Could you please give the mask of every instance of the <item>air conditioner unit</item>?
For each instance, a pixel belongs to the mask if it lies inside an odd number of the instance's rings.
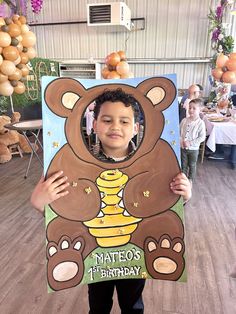
[[[115,2],[113,3],[108,3],[98,4],[100,3],[92,4],[87,4],[87,25],[90,26],[105,26],[109,25],[114,26],[125,26],[129,31],[131,28],[131,12],[127,5],[123,2]]]

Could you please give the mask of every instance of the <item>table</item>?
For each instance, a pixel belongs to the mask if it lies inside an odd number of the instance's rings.
[[[205,123],[207,131],[207,135],[209,135],[206,144],[209,148],[211,151],[215,152],[216,150],[216,144],[221,144],[236,145],[236,120],[231,118],[228,119],[228,121],[224,121],[214,122],[209,120],[209,115],[205,115],[203,119]]]
[[[23,178],[27,178],[31,163],[34,154],[37,158],[42,167],[43,167],[43,162],[35,149],[37,142],[43,151],[43,147],[41,141],[40,143],[39,135],[42,128],[42,122],[41,118],[36,120],[32,120],[22,121],[14,123],[9,124],[4,127],[8,128],[8,129],[17,131],[23,135],[27,141],[30,146],[32,150],[25,174]],[[32,142],[28,139],[27,133],[28,133],[34,137],[34,141]]]

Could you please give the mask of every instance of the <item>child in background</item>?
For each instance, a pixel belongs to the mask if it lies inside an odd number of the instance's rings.
[[[200,143],[204,141],[206,137],[206,129],[204,121],[200,117],[201,107],[204,105],[201,99],[197,98],[190,101],[189,105],[189,109],[188,111],[189,117],[183,119],[180,124],[181,149],[181,155],[182,167],[183,171],[189,179],[191,183],[195,176]]]
[[[137,105],[136,100],[130,95],[125,93],[120,89],[115,90],[106,91],[97,98],[94,113],[94,117],[93,128],[100,141],[99,145],[94,148],[94,154],[101,160],[107,160],[111,162],[119,162],[128,158],[135,153],[135,147],[132,138],[137,134],[139,129]],[[142,293],[145,283],[145,279],[126,279],[124,280],[116,280],[93,283],[88,285],[89,304],[90,308],[89,314],[105,314],[110,313],[112,307],[114,290],[116,287],[119,305],[123,314],[144,313],[144,306],[142,298]],[[45,205],[67,194],[66,188],[69,184],[66,182],[68,177],[61,177],[63,173],[59,171],[45,181],[42,177],[34,190],[31,197],[31,202],[34,207],[43,213]],[[191,197],[191,189],[189,180],[183,173],[179,173],[170,184],[170,188],[175,194],[182,195],[185,201]]]

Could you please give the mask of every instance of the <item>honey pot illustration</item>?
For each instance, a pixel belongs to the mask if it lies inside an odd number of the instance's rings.
[[[103,171],[97,179],[96,183],[101,195],[102,202],[100,211],[96,218],[83,222],[89,229],[90,234],[95,237],[97,242],[100,247],[113,247],[127,244],[131,238],[131,234],[136,230],[138,223],[143,219],[130,216],[130,215],[124,207],[123,199],[123,191],[128,180],[128,176],[117,169],[115,170],[109,170]]]

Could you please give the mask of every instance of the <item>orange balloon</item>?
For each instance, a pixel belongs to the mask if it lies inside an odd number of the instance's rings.
[[[23,66],[21,70],[22,74],[23,77],[27,76],[29,73],[29,69],[27,65],[23,64]]]
[[[3,47],[3,51],[2,53],[4,57],[6,60],[15,61],[19,56],[19,52],[17,48],[13,46],[9,46],[4,48]]]
[[[0,66],[2,64],[3,60],[1,53],[0,56]]]
[[[234,52],[229,55],[229,59],[234,60],[236,60],[236,52]]]
[[[24,16],[20,16],[18,20],[22,23],[20,24],[26,24],[27,22],[26,17]]]
[[[36,41],[36,37],[34,33],[30,31],[28,31],[28,32],[22,35],[22,45],[25,47],[31,47],[35,45]]]
[[[219,67],[224,67],[226,62],[227,62],[229,58],[227,58],[229,57],[223,54],[221,54],[217,57],[216,62],[216,66]]]
[[[11,75],[8,76],[9,80],[16,80],[17,81],[21,79],[22,75],[22,73],[20,69],[16,68],[15,72]]]
[[[109,72],[106,78],[109,79],[120,79],[120,75],[115,71],[111,71],[110,74]]]
[[[117,64],[116,69],[116,71],[119,72],[117,73],[121,75],[129,73],[129,64],[125,61],[121,61]]]
[[[0,30],[0,46],[2,47],[6,47],[10,45],[11,41],[11,37],[8,33],[4,32],[1,32]]]
[[[19,15],[15,14],[12,16],[12,18],[13,22],[17,21],[19,19]]]
[[[212,75],[216,80],[220,80],[224,72],[223,71],[221,68],[216,68],[212,70]]]
[[[235,72],[231,71],[227,71],[223,73],[222,78],[223,82],[227,83],[231,83],[235,80],[236,76]]]
[[[124,51],[118,51],[117,53],[119,54],[121,61],[126,61],[126,55]]]
[[[9,24],[8,28],[8,32],[11,37],[16,37],[20,35],[21,33],[21,29],[17,24],[13,23],[11,24]]]
[[[4,96],[8,96],[12,95],[12,94],[14,90],[12,86],[8,80],[0,84],[0,95]]]
[[[16,87],[14,87],[14,92],[18,94],[23,94],[24,93],[26,88],[25,87],[24,83],[23,83],[19,81],[18,82],[18,83]]]
[[[0,55],[2,52],[3,48],[1,46],[0,49]]]
[[[109,65],[114,66],[116,66],[120,61],[120,57],[118,53],[114,52],[112,53],[108,56],[108,61]]]
[[[28,54],[29,59],[31,59],[35,58],[37,54],[36,50],[32,47],[29,47],[27,51],[27,56]]]
[[[0,72],[0,83],[2,83],[8,80],[8,76],[3,74],[3,73]]]
[[[229,59],[226,63],[225,65],[229,71],[236,71],[236,58],[234,59]]]
[[[24,64],[28,63],[29,59],[28,55],[26,54],[28,53],[20,52],[21,62],[23,64]]]
[[[101,73],[103,78],[106,79],[109,72],[108,68],[106,67],[103,68]]]
[[[1,65],[0,67],[0,71],[4,74],[8,76],[13,74],[14,73],[16,68],[13,62],[8,60],[4,60]]]
[[[129,73],[124,74],[120,75],[120,78],[123,79],[130,78]]]

